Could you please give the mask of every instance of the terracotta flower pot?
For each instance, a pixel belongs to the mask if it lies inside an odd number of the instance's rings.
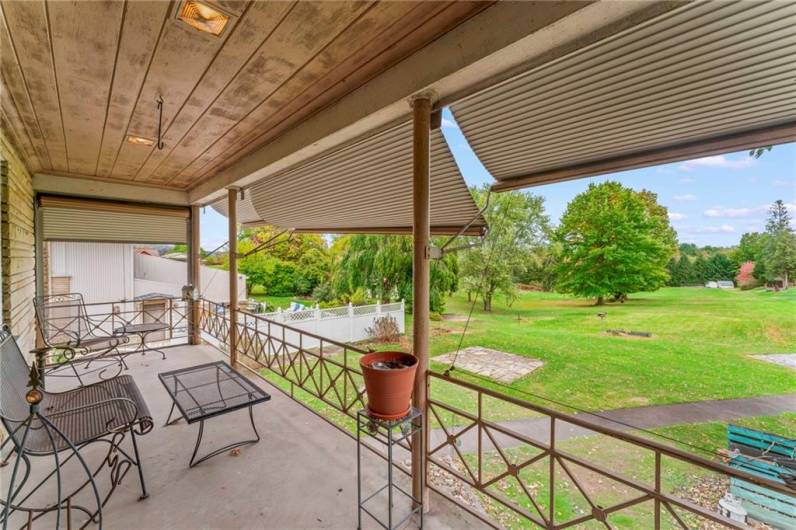
[[[360,357],[360,365],[362,369],[367,393],[367,407],[371,416],[384,420],[395,420],[408,414],[411,406],[411,397],[417,366],[417,358],[410,354],[399,352],[373,352]]]

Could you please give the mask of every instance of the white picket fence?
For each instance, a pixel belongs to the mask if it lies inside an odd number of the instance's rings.
[[[323,337],[340,342],[355,342],[371,338],[367,330],[372,327],[375,320],[388,315],[396,320],[401,334],[405,333],[405,304],[402,302],[356,306],[351,305],[324,309],[317,307],[292,312],[279,310],[276,312],[260,314],[258,316]]]

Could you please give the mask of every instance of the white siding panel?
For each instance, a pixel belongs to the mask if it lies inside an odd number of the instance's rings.
[[[52,242],[50,248],[51,276],[70,276],[70,290],[82,293],[87,303],[129,300],[134,296],[132,288],[132,264],[130,260],[132,245],[105,243],[69,242]]]

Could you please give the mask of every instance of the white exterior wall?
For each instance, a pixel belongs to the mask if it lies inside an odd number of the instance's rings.
[[[182,287],[187,283],[187,266],[185,262],[160,257],[141,254],[135,254],[135,291],[137,295],[155,292],[180,296]],[[200,273],[200,292],[203,297],[214,302],[229,302],[229,287],[228,271],[202,266]],[[246,300],[246,276],[239,273],[239,289],[238,296],[239,300]]]
[[[135,253],[133,244],[73,242],[50,242],[50,277],[70,276],[70,291],[82,293],[87,303],[131,300],[138,296],[154,292],[174,296],[181,296],[183,287],[187,282],[187,263],[160,257]],[[202,266],[200,291],[204,297],[216,302],[228,302],[228,271]],[[239,275],[239,299],[243,301],[246,297],[246,275]]]
[[[90,303],[133,299],[135,295],[133,277],[133,245],[123,244],[80,242],[50,242],[49,252],[50,260],[50,276],[70,276],[70,291],[82,293],[86,303]]]

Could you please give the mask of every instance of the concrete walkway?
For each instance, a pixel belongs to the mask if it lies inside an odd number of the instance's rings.
[[[796,394],[768,396],[725,400],[714,400],[677,404],[620,409],[598,412],[599,416],[586,413],[578,415],[601,426],[627,432],[636,429],[652,429],[671,425],[710,422],[729,422],[739,418],[774,415],[786,412],[796,412]],[[505,428],[545,444],[549,443],[550,421],[547,417],[514,420],[499,423]],[[556,422],[556,441],[595,434],[593,431],[563,422]],[[477,430],[474,428],[459,437],[461,441],[460,450],[464,452],[477,452]],[[522,445],[521,440],[493,432],[502,449]],[[431,432],[432,447],[436,447],[445,441],[445,434],[440,428]],[[484,440],[485,447],[492,447],[485,435]],[[458,428],[453,434],[462,430]]]

